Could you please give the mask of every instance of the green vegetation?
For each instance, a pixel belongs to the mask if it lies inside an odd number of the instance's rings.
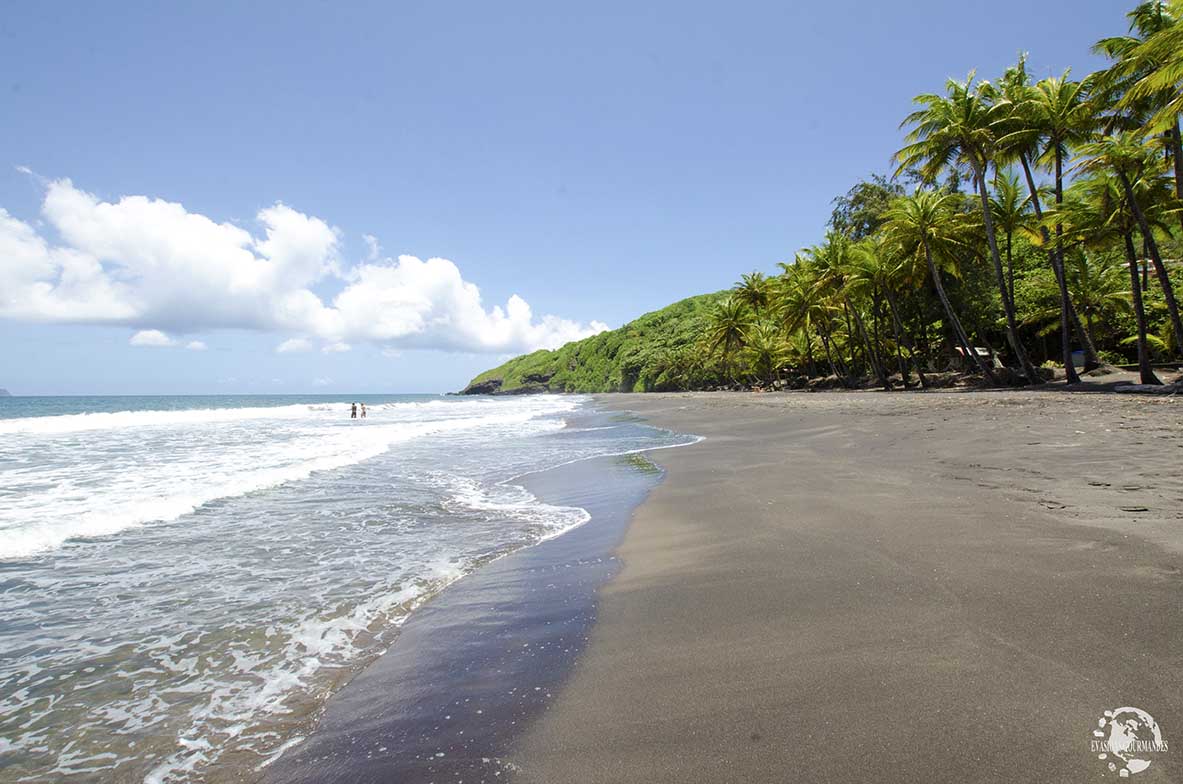
[[[661,391],[700,388],[718,379],[723,371],[702,343],[710,312],[726,295],[721,292],[686,299],[654,312],[646,314],[620,328],[567,344],[556,350],[542,350],[513,359],[476,377],[468,386],[466,393],[572,392]]]
[[[1151,0],[1128,13],[1129,35],[1101,40],[1093,48],[1110,59],[1111,67],[1075,81],[1069,73],[1031,82],[1023,56],[996,80],[948,80],[943,91],[916,96],[893,172],[860,182],[836,200],[823,242],[803,250],[774,277],[750,272],[730,291],[685,300],[610,332],[557,349],[520,357],[475,379],[469,391],[492,391],[489,381],[499,381],[499,391],[642,391],[726,386],[830,383],[851,386],[928,386],[932,373],[956,368],[977,374],[985,384],[1041,383],[1049,365],[1061,365],[1070,383],[1080,380],[1072,361],[1074,350],[1082,352],[1086,371],[1107,363],[1137,362],[1143,384],[1160,384],[1151,364],[1183,358],[1183,322],[1176,292],[1183,284],[1183,155],[1179,117],[1183,109],[1183,0]]]

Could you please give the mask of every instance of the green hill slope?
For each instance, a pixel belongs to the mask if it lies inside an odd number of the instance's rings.
[[[698,343],[704,331],[709,310],[729,292],[723,291],[682,300],[660,310],[648,313],[617,329],[565,345],[555,350],[542,350],[515,358],[474,378],[461,394],[518,394],[540,392],[662,391],[688,388],[703,379],[690,377],[711,375],[710,362],[704,368]]]

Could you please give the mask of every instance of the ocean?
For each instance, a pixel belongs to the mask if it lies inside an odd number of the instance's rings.
[[[0,398],[0,780],[202,782],[210,769],[262,770],[307,733],[328,698],[394,642],[400,626],[420,603],[486,562],[573,529],[589,519],[584,508],[544,504],[516,480],[576,461],[691,443],[694,438],[649,427],[628,416],[598,411],[589,397],[543,396],[493,399],[398,395],[349,396],[207,396]],[[350,419],[350,403],[365,402],[367,418]]]

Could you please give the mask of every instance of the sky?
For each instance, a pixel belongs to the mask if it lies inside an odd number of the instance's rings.
[[[1035,78],[1071,68],[1080,76],[1103,65],[1089,50],[1095,39],[1125,32],[1126,3],[1103,0],[943,0],[815,2],[298,2],[84,3],[15,0],[0,17],[0,385],[15,394],[393,393],[450,391],[510,356],[594,333],[685,297],[729,287],[744,271],[769,271],[821,237],[833,198],[873,172],[887,172],[912,97],[971,71],[993,78],[1025,50]]]

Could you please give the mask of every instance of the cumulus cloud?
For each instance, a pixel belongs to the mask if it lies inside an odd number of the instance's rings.
[[[310,351],[312,347],[311,342],[304,338],[291,338],[280,343],[275,350],[278,353],[293,353]]]
[[[164,333],[158,330],[144,330],[134,333],[128,343],[133,346],[150,347],[166,347],[174,345],[174,340]]]
[[[287,334],[275,350],[281,353],[310,350],[315,339],[326,352],[347,350],[350,344],[369,342],[391,349],[421,348],[484,353],[520,352],[559,345],[607,329],[601,322],[579,323],[551,315],[539,316],[516,294],[503,305],[485,306],[478,288],[464,279],[455,263],[442,258],[384,257],[377,238],[365,234],[366,257],[352,267],[341,260],[341,233],[324,221],[279,203],[258,211],[254,232],[189,211],[181,204],[139,195],[105,201],[64,179],[47,182],[40,229],[0,208],[0,317],[29,321],[124,325],[137,330],[133,345],[173,345],[172,334],[229,327]]]
[[[203,351],[207,350],[207,345],[202,341],[198,340],[194,340],[187,343],[185,347],[186,349],[194,351]]]
[[[339,353],[351,351],[351,347],[348,343],[340,342],[330,343],[321,348],[323,353]]]

